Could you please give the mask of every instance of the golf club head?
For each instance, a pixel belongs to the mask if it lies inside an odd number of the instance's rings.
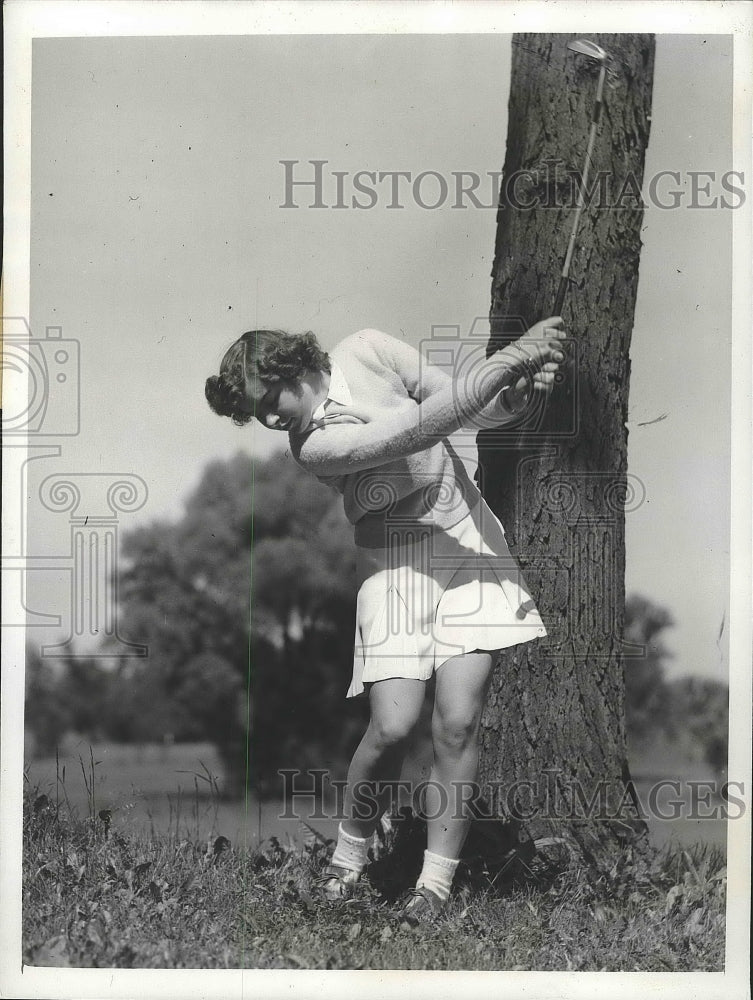
[[[607,52],[595,43],[587,39],[578,39],[567,44],[567,49],[577,53],[585,55],[593,59],[598,62],[603,63],[607,57]]]

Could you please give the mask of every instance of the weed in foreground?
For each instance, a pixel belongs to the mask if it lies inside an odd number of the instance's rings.
[[[110,809],[97,810],[93,796],[89,796],[88,816],[81,818],[67,804],[27,786],[24,797],[23,834],[23,962],[30,965],[130,968],[237,967],[237,951],[232,944],[236,918],[231,900],[234,887],[234,853],[228,840],[220,835],[202,843],[172,836],[144,838],[127,836],[113,829]]]
[[[512,865],[503,840],[495,862],[470,852],[445,916],[420,934],[401,928],[395,917],[403,893],[413,882],[422,844],[420,824],[403,815],[399,838],[395,830],[385,832],[357,896],[344,904],[323,904],[312,897],[310,883],[329,860],[333,844],[309,828],[303,848],[271,838],[253,852],[236,851],[222,835],[205,842],[174,836],[138,838],[113,830],[111,813],[92,804],[83,820],[62,802],[27,786],[24,813],[24,962],[33,965],[130,968],[238,968],[712,971],[723,969],[726,874],[722,854],[714,848],[674,849],[633,857],[629,849],[600,872],[575,862],[557,866],[526,846],[526,864]]]

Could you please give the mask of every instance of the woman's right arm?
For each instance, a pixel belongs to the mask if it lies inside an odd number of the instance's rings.
[[[503,387],[518,379],[532,359],[540,366],[556,360],[562,349],[561,341],[564,337],[561,319],[557,317],[543,321],[527,332],[525,352],[512,343],[475,368],[473,380],[452,382],[438,392],[429,396],[413,409],[401,411],[390,417],[361,424],[326,424],[305,434],[290,436],[292,455],[303,468],[317,476],[339,476],[377,467],[426,449],[460,428],[474,421],[476,415],[496,397]]]

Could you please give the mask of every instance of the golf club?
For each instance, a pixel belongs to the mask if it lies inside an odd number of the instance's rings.
[[[551,315],[560,317],[570,280],[569,272],[582,213],[585,203],[585,195],[597,130],[600,119],[608,53],[597,44],[587,39],[577,39],[567,44],[567,50],[589,57],[600,64],[600,70],[597,87],[595,105],[593,110],[584,166],[581,176],[575,212],[554,306]],[[525,448],[527,438],[525,428],[518,435],[515,446],[516,451]],[[533,378],[534,365],[527,377]],[[503,399],[501,404],[509,410]]]
[[[597,129],[601,114],[603,91],[605,81],[607,53],[604,49],[587,39],[578,39],[567,44],[567,50],[587,56],[600,64],[600,71],[585,160],[579,187],[576,209],[552,315],[560,316],[569,282],[569,271],[582,212],[585,202],[585,194]]]

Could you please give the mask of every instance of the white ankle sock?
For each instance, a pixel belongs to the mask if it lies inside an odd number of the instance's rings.
[[[338,838],[335,850],[331,860],[332,864],[359,872],[363,870],[368,860],[368,852],[373,840],[373,836],[366,838],[360,838],[347,833],[340,823],[338,831]]]
[[[448,900],[453,879],[458,863],[458,859],[450,859],[430,852],[426,850],[424,854],[423,868],[417,882],[417,887],[424,886],[432,891],[443,901]]]

